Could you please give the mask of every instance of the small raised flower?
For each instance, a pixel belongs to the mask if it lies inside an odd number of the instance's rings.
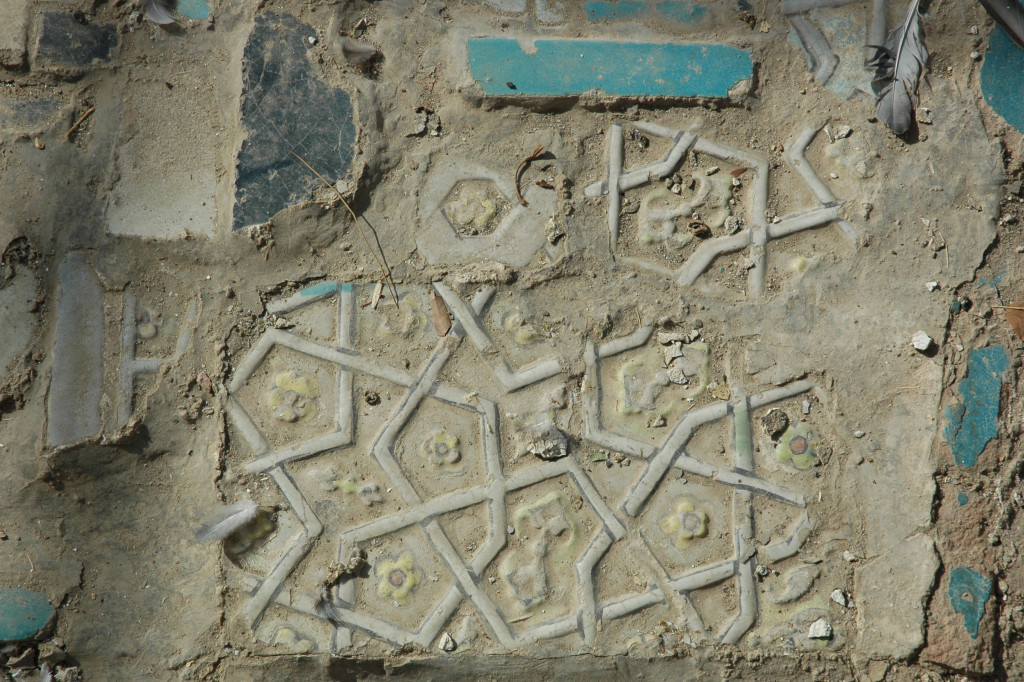
[[[775,451],[776,457],[782,462],[787,462],[800,471],[812,469],[817,463],[819,459],[816,450],[816,439],[810,426],[804,423],[798,422],[789,426],[780,439]]]
[[[671,513],[660,519],[659,527],[677,549],[683,550],[696,538],[704,538],[708,532],[708,516],[703,510],[695,508],[693,504],[689,499],[683,498],[676,502]]]
[[[460,441],[458,437],[442,429],[436,429],[422,444],[423,452],[432,464],[449,471],[462,470],[461,459]]]
[[[421,580],[421,575],[414,567],[414,563],[411,555],[405,554],[396,559],[386,558],[379,563],[376,569],[376,574],[379,579],[377,593],[380,598],[392,598],[398,605],[403,605]]]

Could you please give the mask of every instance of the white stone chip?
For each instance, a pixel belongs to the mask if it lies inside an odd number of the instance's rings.
[[[848,550],[844,550],[842,555],[844,559],[848,562],[853,562],[857,561],[857,556]]]
[[[831,639],[833,631],[831,626],[825,619],[818,619],[811,624],[808,634],[808,638],[813,639]]]
[[[439,643],[439,647],[442,651],[451,652],[457,648],[457,645],[453,637],[446,631],[442,636]]]
[[[844,592],[840,589],[836,589],[832,591],[830,596],[831,600],[841,606],[846,607],[848,606],[847,598]]]
[[[921,352],[925,352],[931,348],[934,342],[934,341],[924,330],[920,330],[914,334],[912,338],[912,343],[915,349]]]

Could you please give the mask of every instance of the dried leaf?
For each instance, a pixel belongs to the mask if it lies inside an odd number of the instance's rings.
[[[433,325],[438,336],[442,337],[446,336],[451,329],[452,323],[449,311],[444,301],[433,288],[431,288],[429,298]]]
[[[1007,321],[1020,339],[1024,341],[1024,302],[1012,303],[1004,308],[1004,314]]]
[[[140,4],[148,19],[158,24],[163,25],[171,24],[177,22],[171,13],[175,5],[175,0],[141,0]]]
[[[526,206],[529,204],[522,195],[519,182],[521,174],[526,167],[544,153],[544,146],[537,146],[534,151],[519,164],[516,170],[514,178],[514,182],[518,199],[521,205]]]

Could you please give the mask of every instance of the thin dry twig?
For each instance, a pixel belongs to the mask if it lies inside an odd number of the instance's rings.
[[[67,132],[64,136],[66,140],[70,140],[70,137],[87,118],[94,113],[96,107],[94,106],[87,110],[73,125]]]
[[[527,206],[528,202],[524,198],[521,192],[520,185],[520,176],[529,163],[538,158],[538,157],[545,152],[543,146],[537,146],[535,150],[518,165],[515,175],[515,186],[518,199],[521,205]]]
[[[328,181],[308,163],[305,159],[292,150],[290,153],[312,172],[329,188],[334,191],[353,219],[367,248],[378,264],[381,269],[384,279],[395,302],[396,307],[399,307],[398,293],[391,277],[391,273],[382,250],[379,257],[373,249],[357,216],[337,187]],[[368,227],[373,228],[367,223]]]
[[[370,305],[371,309],[376,310],[376,309],[383,294],[383,281],[378,281],[374,288]]]

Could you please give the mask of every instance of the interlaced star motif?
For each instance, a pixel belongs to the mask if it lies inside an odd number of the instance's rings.
[[[402,509],[348,527],[328,529],[342,562],[354,547],[375,548],[390,538],[404,538],[401,550],[370,557],[373,568],[367,575],[341,581],[329,593],[340,621],[331,644],[336,651],[350,646],[356,629],[391,644],[430,646],[463,602],[470,602],[493,640],[510,651],[541,639],[576,635],[584,645],[594,644],[601,624],[666,601],[666,589],[686,600],[691,592],[734,579],[738,592],[738,612],[716,638],[729,644],[738,641],[757,619],[754,571],[758,563],[777,561],[795,554],[812,527],[804,512],[785,540],[757,547],[754,538],[752,501],[760,495],[802,511],[806,501],[799,493],[759,477],[754,459],[750,411],[813,389],[807,380],[751,396],[740,394],[685,411],[659,447],[604,428],[601,413],[601,362],[646,345],[654,328],[646,324],[629,336],[585,345],[586,374],[582,395],[584,441],[633,459],[642,470],[617,500],[606,500],[573,454],[550,462],[535,458],[513,467],[502,455],[501,396],[537,385],[563,373],[558,357],[545,357],[524,367],[512,367],[492,338],[483,314],[496,290],[484,286],[467,302],[441,283],[433,286],[454,316],[454,325],[416,372],[390,367],[359,351],[355,336],[357,309],[353,285],[326,282],[271,305],[277,315],[332,297],[337,299],[337,333],[334,342],[315,341],[280,329],[267,330],[243,359],[227,387],[226,405],[232,424],[253,455],[243,466],[247,473],[265,472],[277,485],[300,526],[267,575],[243,574],[251,593],[243,612],[254,628],[272,603],[316,618],[315,585],[291,583],[290,578],[316,542],[324,542],[324,526],[300,488],[304,484],[289,471],[289,464],[333,451],[350,458],[372,458],[385,478],[372,488],[378,499],[394,498]],[[730,489],[733,500],[733,555],[651,584],[647,590],[598,600],[594,579],[598,566],[612,545],[623,540],[671,468]],[[239,394],[276,346],[338,367],[333,429],[307,440],[273,447]],[[434,494],[425,492],[420,476],[397,451],[405,433],[428,401],[453,414],[443,429],[416,436],[409,451],[439,474],[462,475],[460,467],[448,472],[424,453],[424,443],[457,444],[460,460],[482,459],[482,476]],[[357,412],[353,384],[362,378],[400,391],[383,426],[364,449],[356,450]],[[686,447],[698,426],[723,420],[731,425],[733,466],[710,464]],[[484,390],[471,391],[442,381],[443,369],[456,353],[477,352],[492,370],[494,381]],[[447,515],[480,506],[486,509],[487,535],[471,554],[458,547],[444,521]],[[427,565],[443,566],[451,581],[428,595]],[[474,424],[473,433],[457,438],[449,433],[456,423]],[[416,613],[399,619],[391,609],[413,609]],[[691,539],[707,532],[697,527],[689,531]],[[691,628],[704,627],[690,613]],[[476,350],[461,349],[466,338]]]

